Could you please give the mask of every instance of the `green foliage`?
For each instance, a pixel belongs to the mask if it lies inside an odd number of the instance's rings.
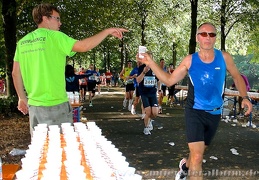
[[[255,63],[259,64],[259,37],[258,30],[259,32],[259,27],[258,25],[257,29],[253,30],[251,33],[250,38],[252,43],[248,46],[248,53],[255,55],[253,56],[251,61],[254,63]]]
[[[132,2],[130,1],[103,1],[90,0],[88,1],[71,1],[64,1],[60,7],[61,9],[62,24],[61,29],[63,32],[71,36],[76,39],[81,39],[95,34],[106,28],[111,27],[123,27],[128,28],[127,24],[129,17],[133,14],[129,11],[132,6]],[[120,50],[119,45],[121,41],[115,38],[107,38],[98,46],[93,50],[86,53],[79,53],[72,59],[77,58],[76,63],[78,66],[81,65],[87,66],[91,63],[94,63],[98,67],[105,65],[102,69],[111,68],[107,66],[108,62],[108,57],[110,58],[109,61],[114,63],[120,59]],[[130,38],[132,34],[127,32],[127,36],[123,40],[127,42]],[[66,21],[62,20],[65,19]]]
[[[259,64],[253,64],[251,61],[253,57],[253,55],[241,56],[243,55],[234,55],[233,57],[237,67],[242,74],[246,75],[249,81],[249,83],[252,89],[257,90],[259,89],[259,74],[258,70],[259,68]],[[231,77],[228,77],[227,80],[228,83],[227,84],[231,85],[233,82]]]
[[[61,18],[62,22],[61,31],[76,39],[81,39],[97,33],[107,27],[123,27],[128,28],[130,32],[126,33],[123,41],[127,45],[128,59],[135,59],[136,52],[138,47],[141,43],[141,21],[144,15],[147,16],[145,24],[145,32],[144,30],[146,45],[149,50],[153,51],[155,59],[165,58],[167,64],[172,62],[172,47],[173,43],[177,43],[177,55],[178,63],[188,52],[188,47],[190,35],[190,10],[191,12],[190,2],[186,0],[178,1],[165,0],[161,1],[154,0],[150,1],[144,0],[140,1],[134,0],[124,0],[126,1],[116,0],[111,1],[109,0],[64,0],[60,1],[56,0],[42,2],[50,2],[58,6],[61,10]],[[228,21],[226,25],[227,32],[230,31],[226,43],[226,50],[233,54],[246,54],[247,47],[250,43],[248,33],[242,33],[247,31],[253,26],[246,26],[252,21],[247,21],[252,15],[258,6],[257,1],[252,0],[248,1],[240,0],[237,2],[230,0],[225,0],[228,5],[226,17]],[[80,53],[73,58],[76,66],[84,65],[88,66],[91,62],[95,62],[97,67],[109,68],[102,65],[107,65],[107,57],[104,56],[109,54],[111,64],[120,65],[121,57],[119,44],[121,43],[118,39],[112,38],[107,38],[98,46],[93,50],[86,53]],[[19,9],[18,12],[18,39],[27,33],[36,28],[31,16],[32,8],[41,1],[23,0],[17,0]],[[198,24],[207,21],[211,21],[220,27],[220,12],[221,0],[211,1],[200,0],[198,6]],[[220,40],[218,40],[216,47],[220,49]],[[109,49],[109,53],[104,51]],[[236,23],[237,20],[241,22]]]
[[[17,107],[18,97],[16,96],[11,96],[6,98],[4,97],[0,97],[0,112],[1,114],[10,115],[13,113],[14,113],[18,112]]]

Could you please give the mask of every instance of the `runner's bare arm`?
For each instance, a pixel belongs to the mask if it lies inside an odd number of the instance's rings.
[[[240,96],[243,97],[247,96],[246,86],[244,81],[239,71],[236,66],[232,57],[229,53],[225,52],[223,52],[223,54],[226,64],[228,72],[230,73],[232,77],[236,87],[239,92]],[[245,111],[245,115],[249,115],[252,111],[252,105],[249,99],[243,99],[242,104],[242,108],[246,107],[248,108],[246,112]]]
[[[187,75],[189,67],[190,67],[191,59],[191,55],[186,56],[182,61],[178,67],[176,68],[172,74],[168,74],[170,73],[164,71],[151,57],[148,53],[143,53],[144,58],[139,58],[137,54],[136,58],[137,60],[145,64],[150,67],[155,74],[159,80],[168,86],[171,86],[175,84],[181,80]]]

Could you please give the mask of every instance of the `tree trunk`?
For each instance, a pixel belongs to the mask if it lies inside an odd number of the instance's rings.
[[[105,72],[109,69],[110,71],[111,66],[110,68],[110,64],[111,60],[109,47],[107,47],[107,70],[106,68]]]
[[[145,27],[146,23],[145,24],[146,20],[146,16],[142,16],[142,18],[141,23],[142,21],[141,26],[141,45],[144,46],[146,45],[145,34],[145,29],[146,25]]]
[[[225,43],[226,37],[225,33],[226,19],[226,1],[224,0],[222,0],[221,9],[221,50],[224,51],[225,51]]]
[[[146,21],[148,15],[148,11],[145,6],[146,6],[145,3],[146,3],[145,0],[140,0],[142,1],[137,2],[141,17],[141,25],[140,23],[141,29],[141,45],[144,46],[147,44],[145,37]],[[150,3],[152,4],[152,0]]]
[[[15,55],[16,43],[17,39],[16,38],[16,1],[14,0],[2,0],[2,7],[3,25],[4,35],[6,51],[5,61],[6,63],[6,78],[7,92],[7,96],[11,96],[16,95],[16,93],[13,82],[12,77],[12,72],[14,53]]]
[[[123,69],[124,67],[124,58],[125,60],[124,55],[124,40],[122,37],[121,43],[119,45],[121,52],[120,51],[121,57],[120,68]]]
[[[94,66],[95,69],[96,67],[96,54],[94,50],[93,54],[92,63]]]
[[[173,44],[173,48],[172,46],[173,54],[173,62],[172,62],[175,69],[176,65],[177,59],[176,60],[177,54],[177,50],[176,52],[177,45],[174,41]]]
[[[197,22],[197,12],[198,4],[198,0],[190,0],[191,4],[191,35],[189,43],[189,54],[193,54],[196,50],[196,38]]]

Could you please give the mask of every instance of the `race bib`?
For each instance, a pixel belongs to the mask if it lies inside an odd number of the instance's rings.
[[[155,87],[157,82],[157,81],[154,76],[145,76],[144,79],[144,86],[150,88],[151,87]]]
[[[95,79],[95,76],[92,75],[91,77],[90,75],[88,79],[92,81],[96,80]]]

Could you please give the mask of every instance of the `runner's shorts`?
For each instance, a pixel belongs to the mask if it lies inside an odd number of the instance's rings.
[[[156,94],[144,94],[146,95],[141,95],[141,98],[144,108],[149,107],[158,107],[158,103]]]
[[[185,108],[185,117],[186,129],[187,139],[188,143],[204,141],[207,146],[210,144],[216,132],[221,118],[221,114],[213,115],[203,110],[199,110],[187,108]]]
[[[165,95],[166,97],[166,90],[167,86],[163,85],[162,84],[161,89],[164,97]]]
[[[92,91],[90,92],[95,93],[96,83],[97,82],[88,82],[88,91]]]
[[[126,92],[133,91],[135,90],[134,83],[129,83],[131,84],[126,84]]]
[[[168,95],[170,96],[173,96],[175,93],[174,94],[175,90],[175,85],[168,87],[168,93],[169,91]]]
[[[80,85],[80,90],[84,89],[85,92],[87,88],[87,85]]]
[[[140,97],[139,89],[138,85],[135,90],[136,94],[136,97]]]

